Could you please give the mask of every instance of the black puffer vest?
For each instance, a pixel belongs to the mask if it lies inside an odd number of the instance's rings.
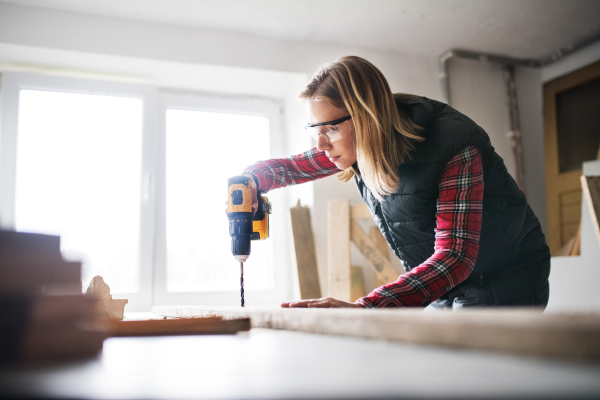
[[[416,148],[409,159],[398,167],[400,185],[395,193],[385,197],[383,202],[378,201],[362,181],[358,169],[355,181],[363,199],[369,207],[374,219],[390,246],[408,271],[422,263],[434,253],[437,202],[442,171],[449,160],[467,146],[473,145],[481,150],[484,175],[484,192],[482,222],[479,252],[473,272],[491,271],[537,261],[548,255],[548,249],[538,221],[516,183],[507,171],[502,159],[495,151],[486,132],[469,118],[445,104],[421,97],[398,101],[396,106],[403,109],[417,125],[424,128],[419,134],[426,139],[422,142],[415,142]]]

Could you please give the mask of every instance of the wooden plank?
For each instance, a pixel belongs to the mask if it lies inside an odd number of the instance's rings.
[[[581,193],[580,196],[580,201],[574,204],[570,205],[561,205],[561,224],[563,225],[571,223],[579,223],[581,220]]]
[[[599,222],[600,214],[600,176],[588,176],[582,175],[581,179],[584,196],[585,197],[589,208],[594,229],[599,245],[600,243],[600,226]]]
[[[346,199],[344,200],[331,200],[328,204],[328,258],[329,296],[344,301],[350,301],[351,288],[350,271],[350,201]]]
[[[210,315],[208,316],[180,319],[150,320],[122,321],[109,320],[94,325],[95,330],[102,331],[113,337],[140,336],[162,336],[181,335],[204,334],[232,334],[241,331],[248,331],[251,327],[250,318],[243,318],[224,320],[220,317]]]
[[[51,235],[0,230],[0,256],[5,257],[26,257],[30,258],[57,261],[63,261],[60,249],[60,237]]]
[[[355,220],[352,220],[351,227],[351,236],[353,242],[365,257],[381,281],[388,282],[394,282],[398,277],[398,273],[387,258],[383,255]]]
[[[74,285],[78,287],[81,294],[81,263],[56,260],[48,260],[35,257],[16,257],[12,256],[6,257],[0,254],[0,293],[30,292],[42,290],[43,286],[56,284],[61,285]]]
[[[318,298],[322,297],[319,279],[312,227],[311,228],[310,209],[306,206],[302,207],[299,200],[297,206],[290,208],[290,215],[291,225],[299,282],[301,298],[306,299]]]
[[[378,227],[375,226],[370,229],[369,233],[369,237],[376,247],[387,260],[390,260],[389,255],[389,247],[387,242],[385,238],[381,232]],[[381,279],[378,274],[376,276],[376,280],[378,288],[379,287],[391,282],[386,282]]]
[[[252,327],[279,329],[383,340],[466,349],[474,349],[552,357],[600,360],[600,313],[574,314],[542,313],[542,309],[479,309],[462,312],[441,311],[430,312],[414,309],[300,309],[191,306],[158,306],[151,309],[153,313],[166,316],[183,317],[201,317],[207,315],[217,315],[226,319],[251,318]]]
[[[87,359],[95,357],[102,351],[103,343],[107,336],[105,332],[93,331],[85,331],[72,325],[60,325],[49,329],[25,331],[20,341],[20,349],[19,361],[25,364],[35,365]]]
[[[350,301],[354,302],[358,299],[365,296],[367,294],[365,284],[363,272],[361,267],[357,266],[351,266],[351,294]]]
[[[352,205],[351,208],[351,218],[354,219],[372,219],[372,216],[367,205],[363,203],[364,204],[360,204]]]
[[[562,247],[556,252],[554,253],[553,257],[562,257],[571,256],[575,249],[576,236],[572,238]]]
[[[94,357],[101,351],[103,340],[108,336],[103,332],[83,330],[81,325],[93,320],[96,301],[83,295],[80,290],[79,295],[37,295],[27,296],[29,306],[27,310],[20,310],[26,314],[22,319],[28,323],[21,327],[17,324],[11,326],[11,318],[8,319],[7,331],[19,335],[19,348],[17,352],[18,361],[27,364],[57,362]],[[10,316],[10,310],[19,310],[18,304],[24,301],[24,293],[15,296],[5,295],[3,301],[5,309],[1,311]]]
[[[575,189],[573,190],[564,191],[559,193],[559,198],[561,207],[568,205],[581,205],[582,193],[580,189]]]
[[[8,231],[0,231],[0,293],[42,293],[55,295],[82,294],[81,275],[81,262],[70,262],[63,260],[60,250],[60,237],[49,235]]]
[[[581,224],[580,222],[577,232],[576,237],[575,235],[573,246],[569,255],[572,256],[577,256],[581,254]]]

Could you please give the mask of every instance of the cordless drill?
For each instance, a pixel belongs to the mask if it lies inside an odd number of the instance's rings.
[[[240,262],[241,276],[240,282],[241,306],[245,307],[244,294],[244,263],[249,257],[251,250],[251,240],[263,240],[269,237],[269,220],[268,216],[271,212],[271,205],[266,196],[258,196],[258,209],[254,210],[252,206],[252,178],[245,176],[236,176],[228,179],[228,189],[227,214],[229,221],[229,233],[232,239],[231,246],[232,255]]]

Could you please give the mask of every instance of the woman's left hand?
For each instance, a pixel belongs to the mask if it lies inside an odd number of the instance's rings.
[[[311,299],[296,301],[297,302],[282,303],[281,306],[283,308],[362,308],[360,305],[353,303],[346,302],[329,297],[325,298]]]

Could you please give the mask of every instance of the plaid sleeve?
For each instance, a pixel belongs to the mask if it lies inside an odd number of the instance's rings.
[[[435,253],[420,265],[402,276],[396,281],[376,289],[367,296],[357,300],[356,303],[367,308],[394,307],[425,306],[436,300],[449,290],[467,278],[474,266],[478,253],[482,214],[483,186],[483,173],[480,150],[473,146],[469,146],[453,157],[444,169],[440,183],[440,193],[437,203]]]
[[[303,153],[286,158],[266,160],[257,162],[244,170],[242,174],[250,174],[256,177],[258,189],[262,194],[274,189],[291,185],[303,183],[325,177],[341,171],[331,162],[323,151],[313,148]]]

